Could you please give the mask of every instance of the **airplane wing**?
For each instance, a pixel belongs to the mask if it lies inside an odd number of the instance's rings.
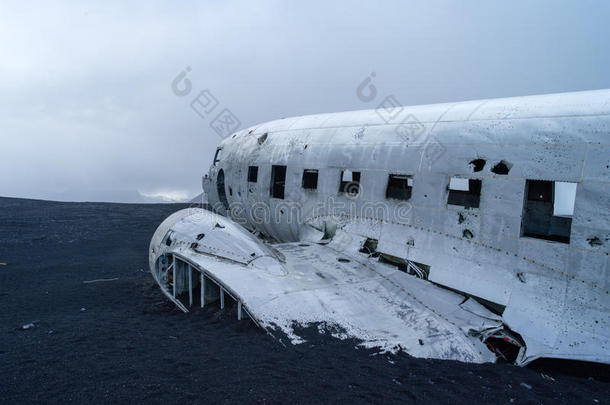
[[[352,337],[360,340],[362,345],[391,351],[400,348],[417,357],[457,360],[467,362],[487,362],[495,360],[496,355],[486,347],[485,341],[498,337],[503,328],[502,319],[475,300],[441,287],[412,275],[371,255],[361,252],[364,240],[339,230],[330,241],[321,241],[322,233],[312,229],[307,242],[286,243],[270,245],[227,218],[202,209],[186,209],[173,214],[160,225],[151,242],[150,263],[153,276],[166,295],[186,312],[190,305],[204,305],[219,299],[223,307],[227,298],[237,302],[239,318],[247,315],[264,329],[282,329],[293,343],[303,342],[295,329],[296,325],[318,325],[341,337]]]

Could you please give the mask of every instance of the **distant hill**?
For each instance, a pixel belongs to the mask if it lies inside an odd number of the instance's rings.
[[[207,203],[207,199],[205,195],[206,194],[202,192],[202,193],[190,200],[189,203],[194,203],[203,204]]]
[[[111,189],[80,189],[78,190],[66,190],[66,191],[38,193],[34,192],[23,195],[8,195],[3,197],[6,197],[64,202],[97,202],[120,203],[150,203],[154,204],[163,203],[193,203],[202,204],[206,202],[205,196],[201,193],[192,199],[187,191],[175,191],[148,193],[135,190]]]

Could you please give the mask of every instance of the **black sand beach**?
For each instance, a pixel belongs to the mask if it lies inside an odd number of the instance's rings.
[[[0,264],[0,300],[0,403],[142,403],[285,402],[308,403],[330,402],[513,403],[605,403],[610,397],[607,368],[595,365],[549,362],[524,368],[503,364],[478,365],[410,358],[407,354],[386,355],[355,348],[358,342],[337,340],[317,333],[315,328],[307,329],[308,343],[296,346],[285,346],[248,321],[237,321],[234,312],[213,307],[184,314],[167,301],[155,285],[148,271],[147,257],[149,240],[156,227],[166,216],[183,207],[179,205],[141,205],[86,203],[62,203],[0,198]],[[117,280],[83,283],[92,280],[108,278]]]

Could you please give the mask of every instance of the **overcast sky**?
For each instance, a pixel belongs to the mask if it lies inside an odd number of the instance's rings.
[[[114,2],[4,1],[0,2],[0,195],[74,201],[138,201],[147,197],[185,199],[201,193],[201,177],[207,170],[220,137],[208,126],[216,113],[227,107],[244,127],[269,120],[296,115],[376,107],[357,98],[356,86],[373,71],[379,93],[392,94],[404,105],[594,89],[610,88],[610,1],[374,1],[314,1]],[[200,116],[191,109],[190,101],[207,88],[219,103],[210,116]],[[172,80],[188,66],[192,91],[187,96],[179,97],[172,91]]]

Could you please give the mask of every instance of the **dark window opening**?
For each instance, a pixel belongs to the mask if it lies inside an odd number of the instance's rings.
[[[576,183],[558,182],[539,180],[526,180],[525,201],[523,212],[521,231],[522,236],[565,243],[570,243],[571,224],[576,194]]]
[[[220,161],[221,156],[222,148],[217,148],[214,159],[213,164],[214,166],[218,166],[217,165]]]
[[[479,208],[482,181],[481,180],[452,177],[450,180],[449,189],[449,194],[447,203],[451,205],[458,205],[467,208]]]
[[[274,165],[272,166],[271,181],[271,196],[274,198],[284,199],[285,186],[286,172],[286,166]]]
[[[407,200],[411,199],[412,192],[413,180],[412,176],[402,175],[396,175],[390,174],[386,191],[386,198],[390,199]]]
[[[257,182],[258,168],[257,166],[249,166],[248,169],[248,182],[256,183]]]
[[[360,180],[360,172],[353,172],[349,170],[345,170],[341,172],[341,178],[339,190],[340,193],[346,193],[351,195],[355,195],[359,194],[360,190],[359,186]]]
[[[310,169],[305,169],[303,172],[302,184],[302,188],[307,189],[317,189],[318,179],[318,170]]]
[[[229,205],[226,194],[225,189],[225,184],[224,173],[223,169],[220,169],[217,176],[217,190],[220,202],[221,202],[226,211],[227,210],[229,209]]]

